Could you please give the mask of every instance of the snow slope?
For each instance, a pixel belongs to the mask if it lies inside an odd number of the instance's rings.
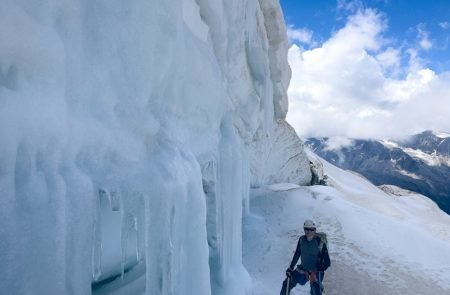
[[[424,195],[435,201],[444,212],[450,215],[450,187],[447,180],[450,176],[450,159],[448,155],[448,148],[450,144],[450,138],[442,138],[430,131],[426,131],[414,135],[403,141],[382,140],[382,141],[358,139],[309,138],[306,142],[315,153],[339,167],[357,172],[363,175],[376,185],[389,184],[395,185]]]
[[[413,194],[402,196],[388,195],[362,177],[340,169],[311,154],[310,156],[322,162],[325,176],[327,174],[329,186],[296,187],[289,185],[270,186],[252,191],[251,212],[244,220],[244,262],[253,279],[253,294],[279,294],[285,270],[290,262],[305,219],[310,218],[316,221],[319,230],[328,233],[329,249],[332,265],[325,275],[325,287],[328,294],[366,294],[370,295],[389,294],[450,294],[450,221],[450,217],[444,213],[429,199],[421,195]],[[308,287],[298,286],[292,294],[308,294]]]

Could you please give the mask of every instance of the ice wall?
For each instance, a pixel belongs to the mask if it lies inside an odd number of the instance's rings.
[[[284,119],[287,109],[286,91],[290,76],[287,60],[287,40],[282,14],[277,0],[189,0],[157,1],[89,0],[69,1],[1,0],[0,19],[0,284],[0,294],[80,294],[101,293],[114,278],[131,286],[120,286],[127,294],[196,294],[245,294],[251,287],[250,279],[241,261],[241,217],[248,208],[248,190],[250,186],[279,181],[309,182],[310,172],[301,144]],[[142,277],[137,282],[144,285],[131,287],[132,277]]]

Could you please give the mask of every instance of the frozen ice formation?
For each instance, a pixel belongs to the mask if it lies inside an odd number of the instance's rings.
[[[60,1],[2,0],[0,15],[0,252],[0,294],[76,294],[107,293],[108,284],[123,294],[244,294],[250,287],[250,278],[242,263],[242,215],[248,212],[249,187],[289,181],[302,185],[312,180],[309,164],[300,141],[293,130],[284,120],[287,110],[286,91],[290,77],[287,55],[288,46],[283,16],[277,0],[195,0],[151,1],[96,0]],[[113,287],[115,277],[124,282]]]

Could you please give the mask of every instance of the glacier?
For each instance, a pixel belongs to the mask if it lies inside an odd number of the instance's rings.
[[[295,132],[285,121],[288,104],[286,92],[290,77],[287,55],[288,45],[285,26],[278,0],[208,0],[144,1],[98,0],[60,1],[2,0],[0,14],[0,210],[0,294],[243,294],[251,292],[251,279],[242,262],[242,219],[249,211],[250,188],[278,182],[291,182],[301,185],[309,184],[312,178],[309,161]]]

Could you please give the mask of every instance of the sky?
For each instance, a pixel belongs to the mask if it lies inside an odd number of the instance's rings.
[[[288,58],[293,73],[288,91],[289,103],[288,121],[302,138],[315,136],[385,139],[399,139],[424,130],[433,130],[437,132],[450,132],[450,0],[421,1],[393,0],[280,0],[288,30],[290,46]]]

